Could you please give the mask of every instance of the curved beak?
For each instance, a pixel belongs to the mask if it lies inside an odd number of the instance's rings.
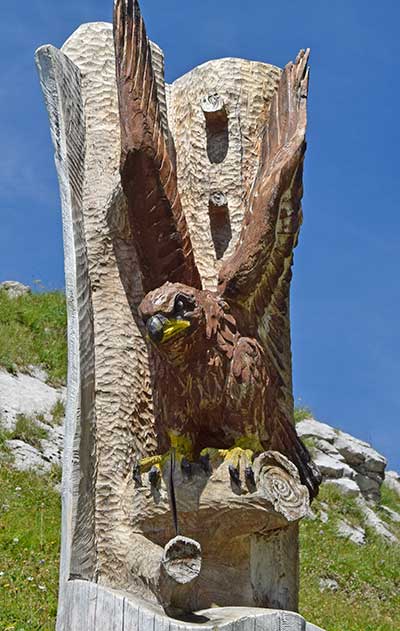
[[[157,344],[164,343],[182,331],[186,329],[191,325],[190,321],[182,319],[169,319],[160,314],[156,314],[148,319],[146,326],[150,339]]]

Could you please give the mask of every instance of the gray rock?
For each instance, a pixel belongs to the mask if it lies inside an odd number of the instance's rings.
[[[324,478],[343,478],[341,477],[354,478],[354,470],[350,467],[344,462],[338,460],[331,456],[321,452],[317,452],[313,457],[313,460],[320,470]]]
[[[14,429],[16,418],[18,414],[23,414],[26,416],[33,417],[40,415],[49,414],[56,403],[60,400],[65,401],[65,388],[57,389],[32,376],[24,374],[12,375],[7,372],[0,370],[0,416],[3,426],[7,429]]]
[[[13,466],[20,470],[36,469],[39,473],[49,471],[52,465],[61,465],[63,442],[63,425],[53,425],[52,409],[58,401],[65,401],[65,388],[56,389],[43,382],[47,377],[46,372],[30,367],[31,375],[19,374],[15,376],[0,370],[0,417],[2,425],[6,430],[13,430],[15,426],[18,415],[23,414],[47,432],[47,438],[40,441],[40,450],[18,439],[8,440],[7,445],[13,456]]]
[[[400,498],[400,477],[398,473],[394,471],[386,471],[384,481],[385,485],[392,490],[397,493],[397,494]]]
[[[48,374],[41,366],[29,365],[28,367],[28,371],[29,375],[45,383],[48,381]]]
[[[318,517],[316,513],[309,507],[309,508],[305,516],[305,518],[310,520],[313,521],[314,521],[319,518]]]
[[[21,471],[27,471],[33,469],[39,473],[45,473],[49,471],[51,467],[51,463],[47,460],[39,450],[32,446],[20,440],[6,440],[6,445],[10,450],[14,458],[13,466]]]
[[[63,443],[64,435],[63,426],[50,427],[46,426],[48,433],[48,438],[41,441],[41,451],[44,459],[52,464],[61,466],[62,461]]]
[[[317,439],[315,442],[315,446],[317,450],[322,452],[334,458],[339,461],[345,461],[345,459],[336,448],[334,445],[325,440],[321,439]]]
[[[339,587],[339,585],[337,581],[333,579],[325,578],[321,578],[319,581],[320,590],[323,591],[329,590],[330,591],[338,591]]]
[[[334,429],[328,425],[315,420],[311,418],[310,419],[306,419],[296,424],[296,428],[298,435],[302,438],[315,438],[324,440],[328,442],[333,442],[337,435]]]
[[[392,509],[384,505],[381,505],[380,508],[388,515],[391,520],[397,523],[400,523],[400,514]]]
[[[397,537],[390,531],[385,523],[373,510],[367,503],[364,498],[358,498],[357,503],[363,514],[366,525],[372,529],[380,536],[384,538],[387,542],[392,543],[398,543]]]
[[[324,480],[324,484],[335,488],[345,495],[351,497],[358,497],[361,493],[360,489],[355,481],[351,479],[347,478],[341,478],[339,479],[330,479]]]
[[[329,516],[327,512],[323,510],[320,510],[319,514],[319,518],[322,523],[327,523],[329,520]]]
[[[0,290],[5,290],[9,298],[12,299],[17,298],[28,293],[32,293],[30,287],[23,284],[17,281],[5,281],[0,284]]]
[[[366,470],[383,474],[385,468],[387,463],[386,458],[373,449],[369,444],[343,432],[339,432],[334,444],[337,449],[343,456],[348,464],[356,466],[364,464]]]
[[[380,491],[387,460],[366,442],[358,439],[344,432],[334,429],[328,425],[309,418],[297,424],[296,427],[300,437],[304,439],[313,439],[314,446],[313,457],[323,476],[324,481],[345,478],[354,479],[363,496],[368,500],[372,500],[376,502],[380,500]],[[353,485],[343,484],[342,489],[354,495],[358,493]],[[400,496],[400,481],[392,479],[388,482],[393,489],[395,486]]]
[[[350,524],[344,520],[340,520],[337,525],[337,532],[338,536],[344,538],[348,539],[354,543],[358,545],[365,545],[365,530],[361,527],[357,527]]]
[[[355,480],[359,487],[362,493],[366,499],[372,499],[373,501],[378,502],[380,498],[380,487],[382,482],[365,475],[359,474],[361,473],[356,473]]]

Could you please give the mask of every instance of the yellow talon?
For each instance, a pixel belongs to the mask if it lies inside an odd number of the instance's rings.
[[[243,456],[247,461],[247,465],[250,465],[253,461],[256,454],[262,452],[263,448],[257,436],[250,435],[238,438],[232,448],[230,449],[206,448],[201,451],[201,456],[208,456],[212,462],[212,460],[223,459],[224,461],[228,461],[236,468],[238,468],[240,460]]]
[[[155,466],[160,469],[161,469],[162,459],[163,461],[163,456],[159,455],[155,455],[153,456],[147,457],[141,460],[140,463],[140,469],[142,473],[145,473],[151,470],[152,467]]]
[[[179,435],[173,432],[169,432],[169,436],[171,448],[175,450],[176,460],[180,461],[184,458],[190,461],[193,461],[193,447],[192,442],[189,436],[183,435]]]
[[[252,463],[254,456],[254,452],[249,449],[243,449],[240,447],[234,447],[229,450],[225,450],[224,460],[230,462],[235,468],[239,468],[239,465],[241,458],[245,458],[247,462],[246,464],[249,465]]]
[[[255,453],[260,453],[264,451],[264,449],[259,439],[256,435],[250,435],[246,436],[242,436],[235,441],[234,447],[240,448],[244,450],[250,450]]]
[[[221,449],[215,448],[204,448],[200,453],[201,458],[202,457],[207,456],[211,459],[209,460],[213,460],[216,458],[224,458],[226,451]]]
[[[186,436],[180,436],[170,431],[169,435],[171,447],[166,453],[161,455],[159,454],[143,458],[140,462],[140,469],[142,473],[146,473],[150,471],[153,466],[155,466],[161,470],[170,458],[172,453],[174,453],[176,461],[180,463],[184,458],[190,461],[193,461],[193,451],[191,439]]]

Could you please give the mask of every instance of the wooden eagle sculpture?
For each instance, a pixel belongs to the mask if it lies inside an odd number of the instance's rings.
[[[231,458],[230,472],[233,481],[239,477],[238,460],[243,456],[249,460],[246,475],[251,476],[251,458],[270,449],[284,454],[298,469],[302,483],[308,487],[311,498],[317,494],[320,477],[293,425],[293,402],[291,392],[290,337],[288,326],[289,290],[293,253],[301,223],[302,178],[305,143],[309,51],[300,51],[295,63],[289,63],[282,72],[271,106],[260,146],[258,169],[249,193],[239,240],[232,255],[222,261],[216,290],[203,289],[179,192],[173,143],[162,122],[151,49],[137,0],[115,0],[114,33],[122,146],[120,169],[123,190],[127,199],[129,219],[139,262],[145,296],[140,305],[139,311],[151,345],[153,389],[158,454],[148,461],[153,464],[173,447],[185,467],[208,456],[213,449],[222,450]]]

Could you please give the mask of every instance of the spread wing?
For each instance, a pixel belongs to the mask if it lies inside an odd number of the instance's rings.
[[[239,307],[245,307],[253,315],[263,317],[278,286],[290,267],[293,248],[296,244],[301,221],[302,175],[305,149],[306,111],[309,72],[307,63],[309,55],[308,49],[299,53],[295,63],[289,63],[282,73],[278,88],[272,100],[269,117],[261,145],[260,164],[250,196],[249,204],[244,217],[241,235],[235,252],[222,266],[219,276],[219,291],[228,302]]]
[[[238,245],[232,257],[225,262],[220,271],[219,290],[225,300],[245,318],[247,313],[249,329],[260,341],[264,350],[268,375],[268,396],[266,426],[268,437],[266,448],[278,451],[286,455],[298,468],[302,481],[309,489],[311,497],[316,495],[321,478],[319,472],[311,461],[309,453],[297,435],[293,422],[293,401],[292,397],[289,310],[289,290],[293,254],[302,220],[301,208],[303,163],[305,151],[306,111],[309,71],[308,66],[309,50],[299,52],[295,63],[289,63],[282,73],[277,90],[272,100],[269,117],[261,145],[260,164],[250,196]]]
[[[121,131],[121,162],[120,166],[122,186],[128,201],[129,217],[140,264],[145,293],[168,281],[184,283],[201,289],[201,281],[195,262],[191,242],[178,191],[176,174],[162,126],[155,74],[153,69],[151,49],[137,0],[116,0],[114,8],[114,36]]]

